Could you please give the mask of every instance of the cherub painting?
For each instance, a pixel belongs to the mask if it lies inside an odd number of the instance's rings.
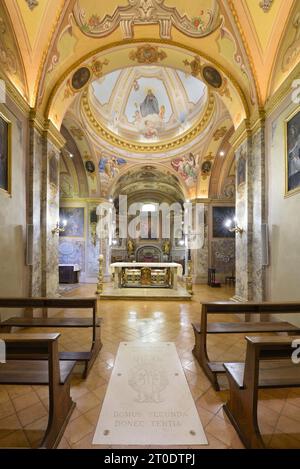
[[[189,186],[193,185],[197,181],[198,171],[199,167],[192,152],[187,155],[174,159],[171,163],[172,167],[176,170]]]
[[[122,165],[126,164],[126,160],[125,159],[113,156],[113,157],[104,158],[102,157],[99,162],[99,172],[106,175],[109,179],[113,179],[119,172],[119,167]]]

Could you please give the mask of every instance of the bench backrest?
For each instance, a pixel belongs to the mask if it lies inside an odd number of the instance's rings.
[[[0,300],[0,308],[25,308],[29,307],[34,308],[79,308],[97,308],[97,298],[55,298],[33,297],[23,297],[19,298],[7,297],[2,297]]]
[[[259,379],[259,364],[260,360],[277,359],[288,359],[290,360],[289,364],[292,364],[292,355],[295,349],[292,345],[295,339],[299,340],[299,336],[293,337],[289,336],[285,337],[272,336],[268,337],[252,337],[246,336],[247,345],[246,354],[244,374],[244,378],[243,382],[245,387],[258,387]],[[281,376],[277,376],[279,380]]]
[[[60,383],[60,372],[58,346],[58,339],[61,333],[33,334],[12,334],[0,334],[0,340],[4,341],[6,352],[5,357],[6,361],[12,360],[29,359],[48,359],[49,383],[55,385]],[[1,366],[6,366],[0,364],[0,375],[1,373]]]
[[[201,303],[202,307],[201,322],[201,329],[204,333],[207,328],[207,314],[244,314],[248,315],[255,314],[281,314],[300,313],[300,303],[298,302],[277,303],[269,302],[261,302],[263,303],[252,302],[242,303],[230,301],[221,301],[217,302],[205,302]]]
[[[250,302],[245,303],[220,301],[220,302],[202,302],[202,312],[208,313],[217,313],[224,314],[228,313],[239,314],[247,313],[254,314],[268,313],[275,314],[284,314],[296,312],[300,312],[300,302],[288,302],[284,303],[270,302],[263,302],[259,303],[255,302]]]

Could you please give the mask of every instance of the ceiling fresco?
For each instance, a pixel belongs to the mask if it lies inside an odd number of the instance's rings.
[[[233,132],[263,109],[285,81],[297,71],[300,55],[300,8],[298,0],[263,2],[259,0],[113,0],[106,2],[95,0],[41,0],[36,1],[4,0],[0,5],[0,59],[1,71],[16,88],[26,103],[45,119],[49,119],[58,130],[65,129],[69,146],[76,156],[73,160],[65,153],[62,164],[62,177],[66,198],[71,194],[94,197],[107,196],[126,173],[137,174],[146,166],[159,168],[160,173],[143,170],[145,174],[158,176],[161,190],[166,183],[159,174],[167,174],[170,179],[175,178],[185,196],[191,198],[232,197],[234,184],[234,167],[232,150],[228,141]],[[138,179],[132,187],[142,187]]]
[[[137,66],[107,75],[93,82],[90,88],[91,103],[101,124],[109,129],[117,135],[138,142],[159,142],[177,137],[189,130],[201,117],[205,108],[208,93],[206,85],[198,79],[181,72],[159,66]]]

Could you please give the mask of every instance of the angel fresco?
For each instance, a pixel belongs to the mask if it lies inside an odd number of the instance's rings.
[[[116,175],[118,175],[120,170],[119,167],[125,164],[126,164],[126,160],[122,158],[113,156],[113,157],[104,158],[102,157],[99,162],[99,172],[106,175],[109,179],[113,179]]]
[[[198,171],[199,168],[193,153],[188,153],[190,154],[172,160],[171,165],[179,174],[185,181],[189,186],[194,184],[197,181]]]

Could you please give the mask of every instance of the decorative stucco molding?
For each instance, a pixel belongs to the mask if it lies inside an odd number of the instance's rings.
[[[133,37],[133,26],[147,24],[159,24],[160,30],[160,37],[163,39],[170,39],[172,26],[175,26],[178,30],[187,35],[193,37],[198,38],[207,36],[214,32],[220,25],[219,7],[216,0],[212,0],[211,4],[211,8],[204,11],[199,8],[199,16],[190,18],[186,15],[181,15],[178,11],[176,7],[168,7],[164,5],[165,0],[128,0],[128,6],[118,6],[112,15],[107,15],[100,17],[96,12],[88,18],[85,11],[80,7],[79,2],[75,5],[74,14],[76,21],[82,32],[88,36],[97,37],[102,37],[111,34],[119,25],[125,38],[129,39]]]
[[[270,9],[272,5],[273,1],[274,0],[263,0],[261,1],[260,1],[259,5],[263,10],[266,14]]]

